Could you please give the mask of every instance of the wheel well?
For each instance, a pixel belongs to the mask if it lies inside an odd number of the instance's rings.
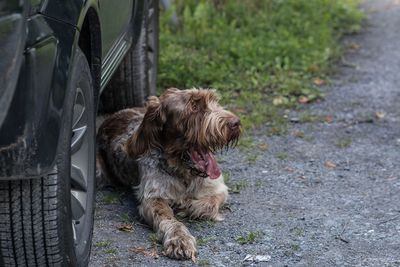
[[[83,52],[87,59],[90,67],[93,80],[95,105],[96,111],[98,105],[100,88],[101,70],[101,38],[100,23],[96,12],[93,8],[89,8],[81,28],[78,44],[80,48]]]

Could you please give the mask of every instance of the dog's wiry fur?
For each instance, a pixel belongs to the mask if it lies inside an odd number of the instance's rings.
[[[213,90],[198,89],[182,90],[171,88],[159,97],[150,97],[145,109],[136,108],[123,110],[114,114],[105,120],[99,129],[98,136],[99,159],[104,164],[103,168],[111,180],[122,185],[134,185],[137,189],[137,196],[140,202],[139,211],[147,223],[153,227],[163,244],[166,255],[173,258],[182,259],[194,259],[197,253],[195,240],[183,223],[179,222],[174,216],[174,212],[193,218],[222,220],[219,210],[228,197],[228,192],[213,153],[222,148],[236,144],[240,134],[240,123],[238,118],[232,113],[222,108],[218,103],[218,98]]]

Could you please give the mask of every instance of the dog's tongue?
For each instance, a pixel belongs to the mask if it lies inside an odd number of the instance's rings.
[[[191,154],[192,161],[196,164],[198,168],[207,173],[208,176],[212,179],[217,179],[221,174],[218,164],[214,156],[211,152],[204,153],[197,151],[193,151]]]

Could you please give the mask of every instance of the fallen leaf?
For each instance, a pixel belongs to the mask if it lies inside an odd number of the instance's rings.
[[[324,83],[325,85],[325,80],[318,78],[314,78],[313,81],[314,85],[319,86],[323,85]]]
[[[332,123],[334,118],[332,115],[328,115],[324,117],[324,121],[327,123]]]
[[[289,167],[286,167],[283,169],[289,172],[294,172],[295,170],[293,168]]]
[[[309,102],[309,98],[305,96],[301,96],[298,98],[298,102],[302,104],[305,104]]]
[[[262,143],[264,144],[260,144],[259,147],[260,149],[264,151],[268,149],[268,144],[266,143]]]
[[[324,165],[326,168],[332,169],[336,167],[336,164],[331,161],[326,161]]]
[[[129,248],[129,251],[136,253],[140,253],[146,256],[155,258],[155,259],[159,258],[159,255],[156,249],[156,248],[153,247],[149,249],[141,246],[137,246],[139,247],[133,247]]]
[[[375,112],[375,115],[377,119],[383,119],[385,117],[386,113],[382,111],[379,111]]]
[[[132,232],[133,230],[133,225],[131,224],[121,224],[117,226],[117,229],[121,231],[128,232]]]
[[[359,44],[355,43],[350,43],[348,47],[353,50],[358,50],[361,46]]]

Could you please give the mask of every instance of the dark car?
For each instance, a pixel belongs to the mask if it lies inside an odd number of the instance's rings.
[[[0,0],[0,266],[83,266],[88,264],[92,238],[95,191],[95,120],[98,107],[107,113],[127,107],[143,105],[147,95],[155,94],[158,50],[158,1],[127,0]]]

